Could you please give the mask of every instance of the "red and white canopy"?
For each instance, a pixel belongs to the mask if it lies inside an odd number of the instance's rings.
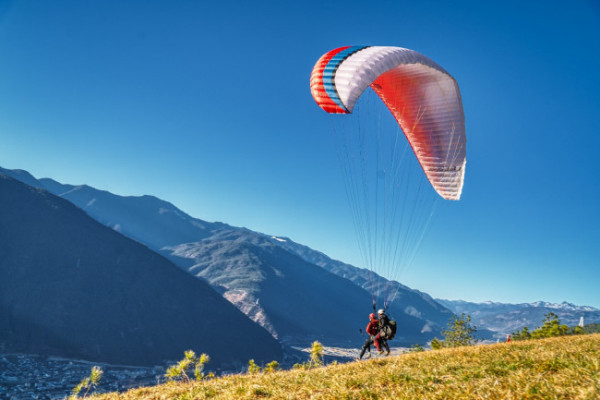
[[[311,92],[318,105],[329,113],[351,113],[357,100],[369,86],[373,89],[392,113],[408,140],[429,181],[437,192],[445,199],[458,200],[462,191],[466,162],[466,146],[465,123],[461,97],[458,85],[452,76],[432,60],[415,51],[397,47],[365,46],[348,46],[333,50],[323,55],[317,62],[311,74]]]

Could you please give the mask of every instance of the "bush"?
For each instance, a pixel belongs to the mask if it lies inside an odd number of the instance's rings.
[[[89,391],[93,388],[97,387],[103,373],[103,371],[99,366],[94,366],[91,370],[91,374],[80,382],[72,391],[72,395],[68,398],[73,399],[77,398],[82,390],[85,389],[84,397],[86,397]]]
[[[324,348],[322,344],[318,341],[314,341],[311,348],[310,359],[309,361],[302,363],[297,363],[293,365],[292,369],[309,369],[315,367],[322,366],[324,363],[323,359],[324,357]]]
[[[419,344],[413,344],[408,351],[411,352],[422,352],[426,350]]]
[[[436,338],[434,338],[431,342],[430,344],[432,349],[435,350],[441,349],[443,347],[443,343],[440,339]]]
[[[280,369],[280,366],[278,362],[276,361],[272,361],[265,366],[264,371],[266,373],[270,372],[274,372]]]
[[[249,360],[248,369],[248,373],[251,374],[255,374],[260,372],[261,371],[261,367],[256,364],[253,358]]]
[[[322,344],[320,342],[316,341],[312,343],[311,354],[311,363],[316,366],[320,366],[323,365],[324,348]]]
[[[187,371],[194,367],[194,375],[197,381],[199,381],[205,378],[204,370],[204,366],[210,361],[210,357],[204,353],[198,358],[193,350],[189,350],[184,353],[185,357],[176,364],[168,368],[165,375],[168,380],[180,379],[189,383],[190,381]]]

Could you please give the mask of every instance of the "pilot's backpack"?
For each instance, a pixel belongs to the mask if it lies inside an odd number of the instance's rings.
[[[381,337],[387,340],[390,340],[394,338],[396,333],[396,328],[397,328],[395,320],[389,320],[389,322],[382,328],[382,332]]]

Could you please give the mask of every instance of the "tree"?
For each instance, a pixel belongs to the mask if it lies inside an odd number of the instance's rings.
[[[585,328],[578,326],[570,328],[566,325],[560,323],[560,321],[555,313],[551,312],[545,315],[542,326],[537,328],[530,333],[527,327],[525,327],[520,331],[511,334],[514,340],[522,340],[546,338],[551,337],[575,334],[582,334],[586,332]]]
[[[443,342],[443,347],[456,347],[473,345],[479,341],[473,336],[477,329],[471,325],[471,316],[463,313],[460,317],[456,315],[452,316],[448,324],[448,328],[442,331],[445,338]]]
[[[569,334],[572,334],[579,335],[584,333],[584,329],[580,326],[578,325],[569,329]]]
[[[600,324],[595,323],[593,324],[589,324],[584,326],[582,330],[584,334],[596,333],[600,333]]]
[[[435,350],[447,347],[455,347],[472,345],[478,342],[478,339],[474,338],[474,334],[477,329],[471,325],[471,316],[462,313],[461,316],[453,315],[450,319],[447,325],[447,329],[442,330],[442,333],[446,339],[442,340],[435,338],[430,343],[432,349]]]
[[[527,326],[525,326],[521,331],[517,331],[512,333],[511,334],[512,339],[516,341],[527,340],[531,339],[531,334]]]
[[[542,326],[538,328],[531,333],[531,337],[535,339],[559,336],[566,335],[568,330],[568,326],[560,323],[557,314],[550,312],[546,314]]]

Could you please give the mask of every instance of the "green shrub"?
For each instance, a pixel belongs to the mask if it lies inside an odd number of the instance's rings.
[[[248,373],[253,374],[259,373],[261,371],[261,367],[256,364],[253,358],[249,360],[248,369]]]
[[[318,341],[314,341],[312,345],[311,352],[311,363],[315,366],[319,366],[323,365],[324,349],[323,345],[319,342]]]
[[[204,367],[210,361],[210,357],[206,354],[202,353],[200,357],[197,357],[194,351],[190,350],[184,352],[185,357],[176,364],[168,368],[165,375],[169,381],[179,379],[190,383],[190,379],[187,373],[188,370],[194,368],[194,375],[196,380],[199,381],[205,378]]]
[[[434,338],[431,342],[430,344],[432,349],[435,350],[437,350],[443,348],[443,344],[441,340],[437,338]]]
[[[72,395],[68,398],[73,399],[78,398],[82,390],[86,389],[85,394],[84,392],[83,397],[86,397],[89,392],[92,388],[96,388],[103,374],[103,370],[98,366],[94,366],[91,370],[91,374],[85,378],[72,390]]]
[[[280,366],[278,362],[276,361],[272,361],[265,366],[264,371],[264,372],[268,373],[269,372],[274,372],[280,369]]]

